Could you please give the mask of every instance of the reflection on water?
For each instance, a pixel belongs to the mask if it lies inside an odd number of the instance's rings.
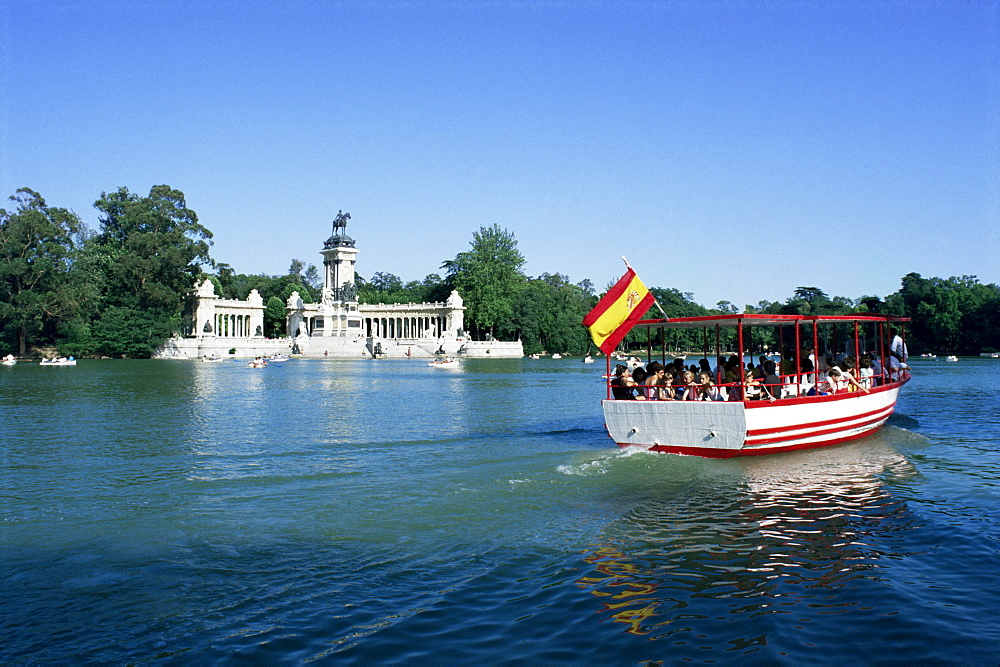
[[[415,362],[297,360],[259,370],[234,362],[83,361],[75,368],[49,369],[23,363],[0,372],[0,474],[3,480],[0,544],[5,586],[0,587],[0,663],[292,663],[324,656],[341,664],[427,663],[624,664],[686,661],[801,663],[899,662],[997,664],[1000,630],[995,614],[1000,517],[997,480],[1000,367],[977,362],[925,366],[901,398],[899,413],[879,436],[840,447],[737,461],[718,461],[617,449],[602,428],[600,369],[573,362],[470,360],[449,373]]]
[[[847,610],[832,593],[860,578],[877,579],[882,550],[870,537],[876,523],[880,532],[909,530],[915,521],[905,505],[886,492],[882,480],[887,474],[897,478],[915,475],[912,465],[879,435],[857,445],[735,461],[673,496],[643,503],[606,529],[604,541],[583,554],[593,569],[576,583],[601,601],[601,610],[611,621],[624,624],[627,632],[661,640],[692,631],[694,619],[707,620],[717,611],[719,617],[757,617],[770,613],[829,614]],[[750,647],[765,640],[762,636],[733,636],[733,647]]]

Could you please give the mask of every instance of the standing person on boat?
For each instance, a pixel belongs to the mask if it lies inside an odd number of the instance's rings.
[[[897,329],[893,327],[894,328],[890,328],[890,335],[893,336],[890,346],[890,354],[904,364],[906,364],[908,360],[908,352],[907,347],[904,342]]]

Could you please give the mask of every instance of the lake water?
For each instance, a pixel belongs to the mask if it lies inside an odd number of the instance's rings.
[[[607,438],[600,410],[602,364],[546,360],[467,360],[460,369],[435,369],[422,362],[296,360],[254,371],[241,362],[81,361],[77,367],[0,366],[0,554],[4,568],[0,596],[0,663],[381,663],[494,664],[498,663],[641,664],[648,661],[804,664],[967,662],[996,664],[1000,652],[1000,360],[919,360],[888,427],[869,439],[824,450],[724,461],[620,450]]]

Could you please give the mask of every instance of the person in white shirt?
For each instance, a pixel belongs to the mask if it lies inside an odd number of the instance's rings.
[[[900,381],[909,371],[908,365],[899,361],[895,356],[889,356],[887,362],[891,382],[892,381]]]
[[[908,361],[908,350],[902,338],[895,328],[891,328],[890,333],[893,337],[890,346],[890,354],[904,364]]]

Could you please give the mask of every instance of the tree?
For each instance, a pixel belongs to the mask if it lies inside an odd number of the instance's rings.
[[[589,350],[590,338],[581,320],[594,304],[591,295],[578,285],[571,284],[566,275],[545,273],[535,279],[527,280],[515,305],[512,319],[499,327],[499,334],[520,338],[527,354],[545,351],[575,354],[582,354]]]
[[[322,286],[322,279],[317,268],[314,264],[309,264],[306,268],[302,276],[303,283],[313,290],[319,290]]]
[[[272,296],[267,300],[264,315],[264,331],[266,337],[273,338],[281,338],[285,333],[285,303],[278,297]]]
[[[447,265],[451,282],[464,298],[466,309],[466,321],[477,332],[494,334],[498,325],[506,324],[514,315],[514,305],[525,282],[525,277],[521,270],[525,260],[517,248],[517,242],[512,233],[495,224],[474,232],[470,250],[457,255],[454,261]]]
[[[27,188],[21,188],[10,199],[18,205],[12,214],[0,208],[0,327],[12,330],[20,356],[25,356],[29,338],[40,333],[47,322],[55,321],[74,312],[74,303],[68,279],[74,247],[73,235],[82,231],[82,224],[75,214],[65,209],[49,207],[39,193]]]
[[[104,262],[103,309],[94,331],[99,350],[105,353],[144,356],[162,342],[178,324],[184,296],[192,289],[200,275],[202,264],[212,264],[209,252],[211,233],[199,223],[195,212],[187,207],[183,193],[163,184],[152,187],[148,196],[140,197],[123,187],[110,194],[104,192],[94,205],[101,213],[102,232],[92,240]],[[114,336],[125,336],[122,344],[113,343]],[[142,345],[135,338],[150,336]]]

